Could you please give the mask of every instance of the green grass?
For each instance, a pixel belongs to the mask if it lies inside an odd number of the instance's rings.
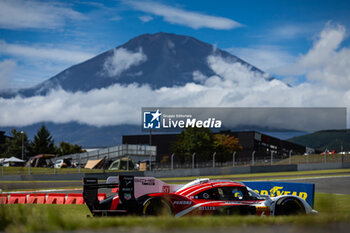
[[[337,195],[317,193],[315,200],[315,209],[321,213],[317,216],[295,216],[273,217],[243,216],[210,216],[204,217],[200,216],[179,218],[171,217],[136,217],[132,216],[124,217],[109,217],[87,218],[89,211],[85,205],[6,205],[0,206],[0,231],[13,232],[28,232],[74,230],[115,228],[126,229],[132,228],[149,229],[155,231],[170,231],[173,229],[197,228],[201,229],[242,226],[261,226],[273,224],[296,224],[308,226],[320,226],[332,223],[350,222],[350,195]]]

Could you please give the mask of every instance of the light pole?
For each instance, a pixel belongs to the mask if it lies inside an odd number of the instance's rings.
[[[24,132],[22,131],[20,132],[22,136],[22,160],[24,160]]]

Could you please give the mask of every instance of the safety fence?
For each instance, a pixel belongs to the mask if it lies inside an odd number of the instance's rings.
[[[230,160],[225,162],[220,162],[218,157],[214,152],[207,161],[202,161],[200,153],[191,154],[190,161],[182,162],[180,160],[181,156],[176,154],[169,155],[167,159],[156,162],[152,160],[151,166],[147,162],[146,171],[170,171],[178,169],[214,168],[258,166],[296,165],[320,164],[329,165],[341,163],[350,163],[350,154],[323,154],[287,155],[282,155],[272,154],[268,156],[258,157],[253,151],[249,156],[242,158],[237,157],[236,154],[232,154]],[[8,176],[31,175],[45,175],[49,174],[60,175],[66,179],[71,180],[71,177],[76,177],[77,174],[98,173],[104,174],[105,173],[122,172],[120,171],[129,172],[138,172],[137,168],[126,170],[108,170],[108,168],[94,169],[72,168],[64,168],[60,169],[50,168],[13,167],[6,167],[0,166],[0,180]],[[155,159],[154,155],[151,159]],[[130,148],[135,149],[136,148],[132,147]],[[95,157],[97,152],[95,152]]]
[[[88,160],[106,159],[107,160],[111,159],[113,160],[124,157],[128,157],[135,161],[141,161],[146,159],[150,159],[155,160],[156,152],[156,146],[142,145],[121,144],[123,145],[111,147],[96,150],[88,152],[68,155],[60,156],[59,159],[71,159],[71,163],[75,163],[79,166],[86,164]]]
[[[169,156],[168,160],[152,165],[152,170],[165,170],[184,169],[207,168],[232,167],[260,166],[288,165],[311,164],[321,164],[346,163],[350,162],[350,154],[324,154],[326,155],[318,154],[292,155],[279,155],[271,153],[269,156],[257,156],[254,150],[250,155],[244,158],[237,158],[235,153],[232,154],[232,159],[228,160],[230,161],[222,162],[218,161],[218,157],[216,153],[213,153],[208,161],[201,161],[201,158],[199,154],[193,153],[191,157],[191,161],[181,162],[177,159],[182,156],[174,154]]]
[[[2,193],[1,195],[0,193],[0,204],[85,204],[82,193],[67,193],[69,194],[61,193],[14,193],[6,194]],[[98,200],[100,201],[106,199],[106,193],[98,193]]]

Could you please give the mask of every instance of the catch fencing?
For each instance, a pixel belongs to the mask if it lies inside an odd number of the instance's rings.
[[[136,162],[144,160],[155,160],[156,154],[156,146],[140,145],[134,145],[125,144],[117,146],[110,147],[93,151],[82,153],[60,156],[59,159],[71,159],[71,162],[80,165],[86,164],[87,160],[94,160],[101,159],[114,160],[125,157],[129,157],[131,159]]]

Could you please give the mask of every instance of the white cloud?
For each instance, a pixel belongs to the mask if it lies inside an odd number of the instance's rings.
[[[187,26],[196,29],[204,28],[208,28],[220,30],[226,30],[235,28],[243,26],[241,24],[235,21],[228,18],[207,15],[205,14],[189,11],[174,7],[155,2],[149,1],[124,1],[135,9],[146,13],[155,15],[163,17],[165,21],[175,24]]]
[[[273,28],[268,31],[268,36],[272,39],[281,39],[286,40],[293,39],[306,36],[307,35],[312,35],[318,27],[318,24],[314,23],[306,23],[300,24],[296,23],[292,24],[285,24],[281,23],[283,24]]]
[[[51,2],[39,1],[11,0],[2,0],[0,3],[0,28],[11,29],[40,29],[38,28],[50,29],[62,27],[65,23],[66,20],[80,20],[85,18],[82,14],[60,3],[49,1]]]
[[[282,75],[305,75],[309,81],[318,83],[335,89],[350,90],[350,49],[345,47],[341,48],[341,44],[346,36],[346,32],[345,27],[338,25],[333,25],[328,22],[326,26],[322,31],[314,42],[313,47],[304,55],[299,57],[296,63],[289,64],[276,70],[276,73]]]
[[[123,18],[119,16],[115,16],[110,19],[112,21],[118,21],[122,19]]]
[[[65,62],[76,63],[81,62],[90,58],[94,56],[93,54],[85,52],[70,50],[56,48],[41,46],[43,45],[34,46],[30,46],[18,44],[10,44],[5,41],[0,40],[0,55],[8,55],[17,57],[28,58],[26,59],[47,60]]]
[[[203,83],[208,77],[207,77],[200,72],[200,71],[197,70],[192,73],[193,77],[193,80],[197,82]]]
[[[11,99],[0,98],[0,109],[6,109],[6,111],[0,111],[0,126],[27,125],[44,121],[59,123],[74,121],[91,125],[102,126],[124,124],[140,124],[140,110],[142,106],[168,107],[174,106],[193,107],[328,107],[345,107],[350,108],[350,89],[339,86],[326,85],[324,79],[299,84],[293,87],[289,87],[279,80],[266,81],[258,72],[253,72],[246,66],[228,61],[219,56],[209,56],[207,60],[211,68],[216,74],[210,77],[206,77],[198,72],[194,71],[194,78],[200,79],[201,84],[189,83],[183,86],[166,87],[154,89],[147,85],[132,84],[125,86],[117,84],[109,87],[84,93],[83,92],[71,93],[60,90],[53,91],[46,96],[37,96],[29,98],[18,97]],[[327,27],[328,33],[321,33],[319,40],[315,41],[315,45],[304,57],[311,53],[317,48],[331,47],[330,51],[332,55],[328,57],[328,61],[321,59],[323,66],[334,65],[331,60],[336,58],[338,62],[344,62],[345,66],[349,60],[343,61],[339,58],[347,58],[348,52],[346,48],[339,49],[333,41],[341,37],[343,29],[339,27]],[[348,70],[344,70],[343,63],[338,71],[334,66],[338,75],[334,77],[334,83],[348,78]],[[327,34],[332,38],[331,45],[327,45],[328,38]],[[312,67],[321,68],[313,63]],[[348,113],[348,123],[350,118]]]
[[[276,107],[315,106],[348,106],[350,102],[350,91],[340,92],[331,89],[326,86],[321,86],[313,84],[301,84],[292,88],[287,86],[279,80],[267,81],[257,73],[249,71],[249,67],[229,62],[220,57],[210,56],[208,60],[210,66],[217,75],[205,78],[202,84],[189,83],[184,86],[165,87],[154,90],[148,85],[141,86],[134,84],[124,86],[117,84],[106,88],[84,92],[71,93],[56,89],[46,96],[38,96],[27,98],[18,97],[11,99],[0,99],[0,108],[7,111],[0,111],[0,121],[2,126],[15,125],[26,125],[44,121],[49,121],[57,123],[63,123],[72,121],[99,126],[126,124],[139,124],[140,120],[139,112],[142,106],[152,106],[215,107],[257,107],[272,106]]]
[[[129,51],[123,48],[118,48],[120,49],[115,49],[113,50],[113,54],[107,58],[104,64],[103,71],[104,72],[110,77],[118,76],[124,71],[128,69],[132,66],[135,66],[140,64],[146,61],[147,60],[147,56],[143,53],[141,48],[136,52]]]
[[[242,48],[233,47],[226,50],[239,57],[254,66],[258,68],[267,72],[273,72],[275,67],[277,68],[293,62],[297,59],[282,48],[278,46],[272,46],[267,45],[263,46],[258,46]]]
[[[0,61],[0,90],[2,89],[6,89],[11,87],[11,83],[13,76],[13,72],[17,65],[15,61],[11,60],[3,60],[5,61]]]
[[[141,21],[145,23],[153,20],[153,17],[148,15],[143,15],[145,16],[140,16],[138,17]]]

